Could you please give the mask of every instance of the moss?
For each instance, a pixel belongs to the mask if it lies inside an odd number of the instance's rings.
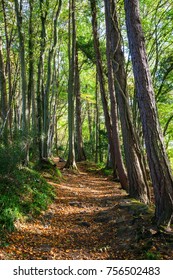
[[[54,188],[46,182],[46,181],[37,171],[27,168],[21,167],[23,168],[17,168],[9,175],[5,177],[0,176],[0,213],[1,211],[0,220],[0,230],[2,231],[6,230],[10,231],[14,230],[15,226],[15,221],[23,218],[29,216],[34,216],[38,215],[41,211],[46,209],[48,205],[52,202],[55,196]]]
[[[40,162],[36,162],[33,167],[36,170],[43,175],[43,177],[49,178],[49,179],[51,178],[59,182],[62,177],[62,174],[54,162],[50,159],[51,160],[48,160]]]

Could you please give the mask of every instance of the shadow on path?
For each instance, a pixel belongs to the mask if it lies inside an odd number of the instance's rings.
[[[81,164],[79,168],[82,173],[74,174],[62,169],[64,180],[60,183],[50,180],[48,180],[56,189],[57,196],[54,202],[47,211],[43,212],[38,219],[23,223],[16,224],[17,230],[9,235],[9,246],[3,248],[3,253],[6,259],[33,259],[37,260],[42,259],[68,259],[72,260],[77,259],[137,259],[144,258],[147,251],[158,250],[154,247],[152,239],[155,233],[146,228],[150,218],[150,214],[144,206],[127,207],[131,204],[125,192],[120,188],[119,184],[107,179],[104,175],[87,172],[85,164]],[[60,163],[57,167],[62,168],[64,163]]]

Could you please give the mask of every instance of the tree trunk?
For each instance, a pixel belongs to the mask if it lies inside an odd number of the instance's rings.
[[[111,124],[111,120],[109,115],[105,89],[104,82],[103,68],[102,63],[100,51],[98,35],[97,28],[96,4],[96,0],[90,0],[91,5],[92,17],[93,34],[94,38],[94,44],[96,59],[96,63],[99,80],[103,107],[105,117],[105,121],[110,147],[114,169],[115,171],[117,166],[118,175],[120,180],[121,186],[125,189],[127,189],[128,182],[127,181],[127,176],[124,167],[120,150],[117,127],[116,123]],[[114,124],[114,130],[111,129]]]
[[[69,50],[69,71],[68,92],[68,126],[69,144],[69,148],[68,159],[66,163],[65,168],[73,169],[77,169],[75,157],[74,133],[74,103],[75,93],[74,94],[75,85],[74,87],[76,71],[75,66],[76,43],[76,29],[75,8],[75,0],[69,0],[69,41],[68,46]],[[71,29],[72,27],[72,31],[71,33]]]
[[[43,74],[44,55],[46,44],[46,27],[45,27],[47,15],[47,11],[44,12],[43,5],[44,1],[42,0],[39,1],[40,11],[41,28],[40,41],[40,45],[39,56],[38,67],[37,86],[37,115],[38,135],[38,144],[39,156],[39,160],[42,161],[43,155],[43,145],[42,141],[43,123],[43,93],[44,91],[43,86],[44,72]]]
[[[137,95],[143,130],[147,154],[155,196],[155,202],[156,206],[155,215],[156,221],[158,225],[165,225],[169,226],[173,217],[173,180],[168,159],[163,142],[163,139],[157,115],[154,91],[153,88],[145,47],[144,37],[139,14],[139,0],[125,0],[126,24],[130,50],[136,87]]]
[[[123,165],[123,160],[122,160],[120,144],[119,137],[118,118],[117,103],[115,92],[114,76],[113,69],[111,47],[111,39],[112,33],[111,26],[111,22],[109,22],[109,18],[111,15],[109,10],[110,10],[108,1],[105,1],[106,29],[106,45],[107,59],[108,79],[108,84],[110,99],[111,107],[112,127],[112,133],[114,141],[115,151],[116,155],[118,155],[117,160],[117,169],[123,170],[120,172],[125,172],[125,168]],[[120,168],[118,165],[120,161]],[[110,158],[110,163],[112,162]]]
[[[47,143],[48,151],[48,157],[51,157],[52,155],[52,148],[54,143],[54,146],[56,153],[57,151],[57,142],[56,140],[58,139],[57,130],[57,114],[56,116],[57,109],[57,105],[59,101],[58,98],[59,92],[57,89],[59,86],[59,60],[57,66],[57,55],[55,51],[53,60],[52,79],[52,87],[51,96],[49,104],[49,120],[48,139],[48,145]],[[59,52],[58,55],[59,57]]]
[[[98,96],[99,98],[98,91],[98,76],[96,73],[96,85],[95,94],[96,98],[95,111],[96,112],[95,115],[95,140],[96,138],[95,143],[95,162],[98,163],[99,161],[99,100]]]
[[[2,136],[4,144],[7,145],[8,141],[8,123],[7,118],[8,120],[7,111],[7,99],[6,82],[5,73],[4,64],[2,48],[2,39],[0,35],[0,84],[1,102],[1,107],[0,105],[1,110],[2,126],[1,130],[0,131],[0,138],[2,134]]]
[[[11,67],[10,50],[10,42],[8,33],[7,20],[6,11],[5,2],[6,1],[2,0],[2,7],[4,22],[4,26],[6,42],[6,57],[7,55],[6,62],[7,67],[8,83],[8,93],[9,99],[8,106],[9,110],[8,119],[8,127],[10,132],[10,136],[12,140],[12,107],[11,109],[12,101],[12,84]]]
[[[130,112],[130,108],[128,100],[128,95],[126,87],[126,76],[124,66],[124,56],[122,51],[121,40],[117,17],[116,9],[115,0],[105,0],[105,13],[106,19],[107,41],[107,55],[109,63],[109,67],[111,70],[114,65],[114,77],[116,92],[116,97],[118,102],[118,106],[120,114],[120,119],[121,123],[123,140],[126,164],[128,176],[128,191],[130,196],[136,198],[145,203],[149,203],[149,191],[146,178],[145,170],[143,164],[137,139],[135,136],[135,132],[133,128]]]
[[[44,158],[48,158],[48,139],[49,121],[50,123],[49,114],[50,116],[49,107],[49,101],[50,89],[52,77],[52,61],[56,47],[57,43],[57,23],[61,8],[62,1],[61,0],[57,0],[56,6],[56,10],[53,21],[53,42],[51,45],[50,50],[49,48],[47,67],[47,77],[46,85],[43,98],[44,109],[43,112],[43,130],[44,134],[43,145],[43,156]]]
[[[32,108],[32,134],[34,138],[34,142],[33,142],[35,145],[36,127],[36,116],[35,97],[34,78],[34,53],[33,30],[33,0],[29,0],[30,13],[29,18],[29,59],[29,68],[28,73],[29,71],[28,84],[28,111],[29,127],[30,129],[30,124],[31,110]]]
[[[94,152],[94,146],[93,131],[93,127],[92,123],[93,125],[92,109],[92,103],[87,100],[86,103],[87,116],[88,122],[88,126],[89,140],[91,152],[92,155]]]
[[[78,61],[78,51],[76,47],[76,77],[75,84],[76,102],[76,129],[77,147],[77,161],[85,161],[86,159],[86,157],[83,145],[82,128],[81,110],[81,101],[80,84],[79,68]]]
[[[18,0],[15,0],[15,10],[17,22],[17,26],[19,39],[20,57],[20,64],[21,74],[22,92],[22,131],[24,136],[26,137],[27,133],[27,124],[26,107],[27,87],[26,72],[26,66],[25,53],[24,34],[22,28],[22,14],[21,7],[19,7],[19,5]]]

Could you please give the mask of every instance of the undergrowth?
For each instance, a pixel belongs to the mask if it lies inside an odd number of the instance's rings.
[[[54,190],[52,186],[47,183],[46,181],[38,172],[25,167],[17,168],[9,175],[7,176],[0,176],[0,229],[1,233],[6,230],[9,231],[13,231],[15,227],[15,221],[19,219],[26,219],[30,217],[34,217],[42,212],[41,211],[46,209],[48,205],[52,202],[55,196]]]
[[[62,175],[59,169],[57,168],[55,163],[50,159],[45,161],[39,162],[35,163],[37,164],[32,165],[32,169],[33,168],[36,170],[46,178],[51,178],[57,181],[60,181],[60,178],[62,178]]]

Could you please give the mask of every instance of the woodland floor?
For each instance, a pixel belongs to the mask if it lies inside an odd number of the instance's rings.
[[[57,163],[58,167],[60,168],[63,175],[62,181],[58,183],[47,176],[47,181],[56,188],[57,195],[53,204],[36,219],[21,223],[16,223],[16,230],[7,236],[8,246],[0,247],[0,259],[27,260],[25,259],[38,260],[42,259],[55,260],[77,260],[81,259],[85,260],[138,259],[173,259],[173,236],[158,231],[153,226],[151,220],[152,215],[148,207],[137,202],[129,199],[118,183],[112,181],[110,177],[106,177],[100,172],[88,171],[88,165],[84,163],[79,164],[80,174],[75,174],[63,169],[64,163]]]

